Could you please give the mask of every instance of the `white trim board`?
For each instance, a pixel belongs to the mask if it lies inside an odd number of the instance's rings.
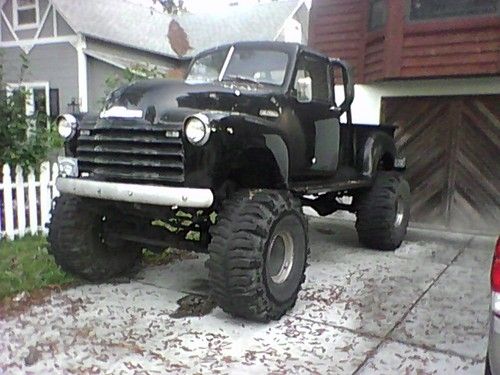
[[[85,53],[86,45],[86,41],[84,35],[79,35],[77,42],[75,47],[77,52],[78,74],[78,82],[79,102],[79,106],[80,112],[88,112],[88,70],[87,57]]]
[[[19,40],[17,35],[11,24],[8,19],[5,13],[2,8],[1,12],[1,16],[7,27],[7,28],[16,42],[20,41]]]
[[[92,58],[100,61],[118,68],[124,70],[127,68],[125,65],[112,60],[111,58],[107,58],[93,51],[87,49],[84,51],[86,55],[92,57]]]
[[[448,96],[500,94],[500,77],[480,77],[478,78],[459,78],[437,79],[415,80],[403,80],[366,84],[355,85],[355,96],[352,108],[353,123],[358,123],[376,125],[380,123],[380,113],[382,97],[406,97],[429,96]],[[340,100],[343,96],[343,86],[335,86],[336,94]]]
[[[78,41],[78,37],[75,35],[70,36],[64,36],[43,38],[33,39],[21,39],[23,40],[18,39],[13,41],[0,42],[0,47],[21,47],[21,48],[30,46],[32,47],[35,45],[41,45],[61,43],[75,43]]]
[[[53,37],[58,37],[58,29],[57,16],[57,12],[55,6],[54,7],[52,3],[51,5],[52,13],[53,31]]]
[[[37,31],[35,35],[34,39],[39,39],[39,37],[45,24],[52,7],[53,6],[49,3],[45,12],[43,16],[41,21],[39,22],[40,24],[40,26]]]

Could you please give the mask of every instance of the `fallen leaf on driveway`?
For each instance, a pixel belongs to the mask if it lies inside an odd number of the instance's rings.
[[[39,360],[41,359],[42,355],[43,354],[34,347],[35,346],[30,346],[28,350],[30,350],[29,351],[28,355],[24,358],[24,361],[27,366],[30,366],[34,364]]]

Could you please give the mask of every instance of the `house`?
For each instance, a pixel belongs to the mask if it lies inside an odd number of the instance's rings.
[[[461,231],[475,231],[499,233],[500,225],[500,2],[496,0],[470,1],[466,0],[316,0],[311,8],[310,44],[329,55],[347,59],[354,68],[356,80],[356,97],[353,107],[353,121],[370,124],[391,123],[398,125],[397,138],[400,149],[407,158],[407,174],[412,190],[412,220],[421,225]]]
[[[42,111],[54,116],[61,112],[72,111],[98,111],[107,90],[106,79],[138,64],[149,64],[168,74],[177,75],[187,66],[191,57],[204,49],[239,40],[283,40],[306,42],[307,38],[309,11],[304,0],[291,0],[274,2],[257,5],[228,7],[213,14],[194,14],[184,13],[177,16],[171,16],[148,7],[124,0],[2,0],[0,4],[1,9],[0,30],[0,50],[3,67],[3,81],[13,87],[22,86],[28,88],[33,97],[28,108],[30,112]],[[21,53],[25,53],[29,66],[21,84],[19,74],[22,63]]]

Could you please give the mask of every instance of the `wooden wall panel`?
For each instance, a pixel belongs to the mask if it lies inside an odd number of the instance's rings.
[[[348,60],[355,69],[356,82],[365,83],[389,79],[491,75],[500,75],[500,15],[461,17],[416,22],[408,21],[405,8],[401,0],[387,1],[389,13],[385,27],[372,31],[368,30],[370,0],[315,0],[312,7],[309,38],[311,46],[333,57],[338,57]]]
[[[311,18],[309,34],[310,44],[316,49],[332,57],[339,57],[348,61],[353,66],[355,74],[358,80],[362,79],[364,48],[364,42],[367,18],[367,4],[368,0],[315,0],[311,10]]]
[[[384,53],[385,37],[383,34],[379,34],[366,42],[365,52],[363,61],[364,67],[364,74],[363,81],[373,81],[384,78],[384,72],[385,68],[384,63]]]
[[[500,105],[500,94],[491,96],[475,96],[404,98],[384,98],[382,108],[382,120],[395,123],[400,127],[396,134],[399,150],[407,157],[408,163],[406,174],[412,189],[412,220],[432,226],[443,227],[461,231],[474,230],[491,233],[500,233]]]
[[[480,97],[459,99],[459,106],[461,119],[458,133],[455,169],[454,190],[451,197],[450,208],[450,226],[459,230],[466,230],[470,228],[491,228],[493,232],[500,232],[500,96]]]
[[[500,22],[498,26],[484,26],[459,30],[437,28],[428,30],[421,30],[417,27],[406,27],[403,44],[400,77],[405,78],[436,76],[456,76],[490,74],[500,74]]]

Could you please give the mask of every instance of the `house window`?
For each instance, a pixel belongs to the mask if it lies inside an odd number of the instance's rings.
[[[13,14],[14,28],[15,30],[32,29],[39,27],[39,11],[38,0],[13,0]]]
[[[30,83],[26,82],[27,83],[13,83],[7,84],[7,95],[11,95],[17,91],[23,89],[26,93],[26,115],[35,118],[37,125],[43,124],[48,125],[46,116],[57,115],[56,113],[50,113],[55,109],[53,104],[51,108],[51,99],[56,97],[54,90],[50,90],[48,82],[34,82]]]
[[[371,0],[370,3],[369,27],[369,30],[374,30],[382,27],[386,25],[388,12],[387,5],[387,0]]]
[[[462,16],[470,16],[496,13],[499,9],[499,0],[410,0],[410,20],[420,20],[442,18]]]

